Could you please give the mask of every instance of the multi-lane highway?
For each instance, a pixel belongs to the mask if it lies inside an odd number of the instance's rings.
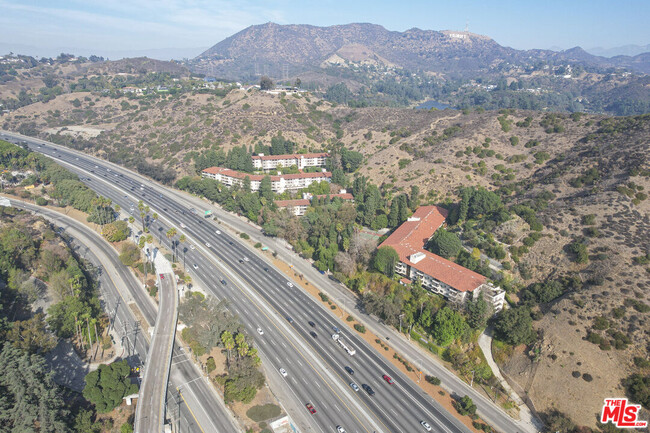
[[[65,233],[86,247],[79,252],[85,257],[94,258],[93,263],[101,265],[102,271],[99,276],[100,287],[102,294],[102,307],[109,314],[113,327],[123,336],[124,356],[132,366],[144,364],[149,348],[149,342],[145,337],[146,329],[154,324],[156,317],[156,306],[142,288],[140,284],[131,272],[121,264],[117,252],[111,247],[95,232],[81,223],[67,216],[49,209],[15,200],[11,200],[13,206],[34,212],[43,216],[58,226],[63,228]],[[167,393],[168,413],[180,431],[195,433],[228,433],[242,431],[219,397],[184,352],[178,348],[174,348],[170,382],[170,388]],[[129,305],[135,302],[147,323],[138,323]],[[183,389],[182,398],[177,390],[179,387]]]
[[[159,301],[158,314],[157,314],[150,347],[147,354],[146,365],[140,390],[138,404],[136,409],[135,428],[135,433],[162,432],[165,419],[165,407],[168,381],[175,335],[178,312],[178,294],[174,274],[157,269],[158,273]]]
[[[357,352],[351,356],[331,338],[336,328],[344,329],[343,324],[334,315],[275,270],[267,261],[207,220],[192,212],[179,196],[115,165],[61,147],[43,146],[39,139],[21,138],[27,141],[32,149],[45,153],[63,162],[80,174],[93,189],[127,209],[141,199],[161,216],[152,226],[152,232],[174,226],[186,235],[195,249],[188,248],[186,260],[194,278],[205,290],[220,298],[227,298],[255,337],[266,367],[278,376],[271,381],[280,383],[284,394],[292,400],[289,410],[293,417],[310,419],[308,431],[334,431],[339,425],[351,432],[410,432],[425,431],[420,421],[426,421],[437,431],[452,433],[469,430],[453,416],[448,413],[353,332],[343,331],[339,333],[348,346]],[[350,385],[353,381],[357,386],[368,385],[375,391],[372,396],[363,389],[357,391]],[[312,416],[303,406],[311,402],[317,411]],[[385,374],[393,378],[391,385],[381,377]],[[286,376],[279,374],[280,367],[286,371]],[[354,371],[353,376],[346,371],[346,366]],[[256,332],[258,327],[263,329],[263,336]],[[161,242],[169,241],[162,235]]]

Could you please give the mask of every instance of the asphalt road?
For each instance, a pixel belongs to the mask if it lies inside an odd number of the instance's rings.
[[[332,327],[346,329],[336,316],[295,286],[291,286],[285,277],[247,247],[225,233],[217,234],[218,226],[191,212],[178,196],[117,166],[65,149],[48,145],[47,148],[32,148],[73,165],[92,188],[127,209],[140,198],[162,217],[150,227],[164,233],[168,227],[175,226],[188,237],[195,248],[186,251],[186,261],[198,264],[193,276],[209,291],[219,298],[227,297],[249,328],[256,329],[260,323],[270,331],[256,337],[264,361],[292,372],[283,379],[298,403],[312,402],[318,411],[311,419],[314,431],[332,431],[336,425],[343,425],[349,431],[375,431],[406,432],[425,431],[419,422],[424,419],[437,430],[450,433],[469,430],[453,417],[354,333],[344,331],[341,338],[357,352],[351,357],[331,339]],[[371,386],[377,392],[373,397],[362,391],[356,392],[349,386],[350,381]],[[383,374],[391,376],[396,382],[390,385],[381,379]],[[355,369],[354,377],[345,372],[345,365]],[[26,138],[31,144],[39,141]],[[313,321],[316,326],[312,328],[308,321]],[[227,284],[219,284],[222,277]],[[317,333],[315,339],[309,332]]]
[[[102,270],[99,277],[102,307],[110,315],[112,325],[122,337],[122,346],[126,347],[122,357],[128,360],[131,366],[143,366],[148,352],[149,342],[146,337],[146,329],[155,323],[157,309],[155,304],[145,292],[133,274],[121,264],[117,252],[104,241],[98,234],[79,222],[58,212],[12,199],[12,204],[16,207],[36,212],[64,229],[65,235],[70,236],[86,247],[78,250],[81,255],[90,259]],[[187,355],[176,345],[173,352],[171,375],[171,382],[166,396],[168,412],[181,432],[202,433],[228,433],[242,431],[225,406],[221,397],[217,395]],[[147,323],[142,324],[138,323],[129,305],[136,302]]]
[[[139,394],[138,404],[136,409],[135,428],[135,433],[162,432],[165,419],[165,408],[168,378],[171,365],[178,312],[178,294],[174,275],[170,273],[162,273],[157,276],[159,291],[159,306],[150,346],[147,354],[146,365]]]

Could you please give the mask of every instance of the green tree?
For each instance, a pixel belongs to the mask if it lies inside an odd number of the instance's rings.
[[[375,256],[373,260],[373,268],[391,278],[394,274],[396,264],[399,262],[399,256],[393,247],[389,246],[383,246],[376,250]]]
[[[525,307],[514,307],[516,308],[506,309],[500,313],[495,323],[495,329],[499,338],[511,345],[528,344],[532,342],[536,336],[532,326],[532,320],[529,309]]]
[[[262,76],[260,80],[260,86],[261,90],[269,90],[273,89],[274,85],[274,84],[270,77],[266,76]]]
[[[134,431],[134,429],[131,423],[125,422],[127,423],[122,424],[120,431],[120,433],[133,433]]]
[[[483,329],[487,324],[488,319],[492,313],[492,307],[486,302],[482,293],[480,293],[477,299],[467,304],[467,322],[470,327],[474,329]]]
[[[87,410],[81,409],[75,418],[74,425],[74,430],[78,433],[101,433],[102,427],[101,423],[97,423],[93,420],[94,416],[94,412],[91,410]]]
[[[259,196],[265,199],[267,205],[271,205],[273,202],[274,195],[272,190],[272,186],[271,177],[267,175],[268,176],[264,176],[260,182],[259,192]]]
[[[623,383],[629,396],[633,402],[639,403],[647,409],[650,409],[650,375],[644,376],[638,373],[633,374],[623,381]]]
[[[439,228],[434,234],[430,243],[430,250],[435,253],[443,257],[448,258],[457,256],[462,247],[462,243],[456,234],[448,231],[443,228]]]
[[[56,346],[57,341],[55,337],[48,332],[43,313],[38,313],[26,320],[13,322],[12,326],[6,336],[7,341],[12,343],[16,347],[30,354],[41,351],[48,352]]]
[[[138,392],[138,386],[131,383],[129,378],[130,368],[126,360],[122,360],[113,363],[109,365],[101,364],[98,369],[86,375],[85,380],[86,384],[83,391],[84,397],[94,404],[99,413],[105,413],[109,412],[120,404],[125,396]]]
[[[30,355],[16,348],[9,344],[5,344],[0,353],[0,403],[0,423],[3,431],[20,432],[34,432],[63,433],[69,431],[65,421],[68,415],[63,398],[63,393],[53,380],[53,374],[47,366],[44,359],[38,355]]]
[[[221,341],[224,347],[227,351],[227,358],[229,362],[230,357],[230,353],[235,347],[235,341],[233,337],[231,332],[227,331],[223,331],[221,335]]]
[[[463,317],[458,313],[445,306],[437,312],[433,320],[432,331],[432,335],[440,345],[444,346],[448,345],[463,334],[467,328],[467,325]]]
[[[391,202],[390,213],[389,211],[388,220],[388,226],[392,228],[394,228],[398,226],[400,222],[399,219],[399,204],[397,198],[394,198]]]
[[[462,415],[469,415],[471,416],[475,414],[477,409],[471,398],[468,396],[463,396],[456,404],[456,408],[458,412]]]

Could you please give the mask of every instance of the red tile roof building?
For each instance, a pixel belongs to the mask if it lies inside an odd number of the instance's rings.
[[[296,165],[300,171],[307,167],[325,167],[329,155],[326,153],[308,153],[306,154],[265,155],[261,154],[256,156],[252,156],[253,165],[256,169],[267,171],[278,169],[278,166],[289,167]]]
[[[270,175],[272,191],[276,193],[282,193],[286,191],[296,191],[303,188],[307,188],[311,183],[324,181],[331,182],[331,172],[322,172],[313,173],[305,173],[278,175]],[[225,185],[230,187],[236,184],[241,186],[247,176],[251,182],[251,191],[258,191],[262,180],[266,175],[251,174],[220,167],[211,167],[202,170],[202,176],[216,180]]]
[[[337,194],[330,194],[310,196],[309,194],[303,194],[304,199],[284,200],[276,200],[275,203],[278,208],[288,208],[295,216],[304,216],[308,208],[311,204],[311,199],[316,198],[321,199],[329,196],[331,200],[337,197],[345,201],[353,201],[354,199],[353,195],[349,193],[341,193]]]
[[[448,299],[462,303],[477,296],[482,291],[486,300],[493,305],[495,312],[503,308],[505,293],[502,289],[495,287],[488,283],[486,277],[423,249],[438,228],[442,226],[448,213],[445,209],[435,206],[422,206],[406,221],[399,227],[379,246],[392,246],[398,254],[401,261],[395,267],[395,272],[411,280],[419,280],[423,287]]]

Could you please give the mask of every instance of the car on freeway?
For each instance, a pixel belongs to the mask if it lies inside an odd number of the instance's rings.
[[[191,244],[190,247],[191,250],[194,250],[195,248],[195,246]]]
[[[263,332],[262,328],[259,327],[258,326],[257,331],[259,335],[264,335],[264,330]]]
[[[432,431],[432,429],[430,425],[425,421],[420,421],[420,424],[428,431]]]
[[[211,244],[208,242],[205,243],[206,247],[211,248]]]
[[[339,332],[340,334],[340,329],[338,327],[334,326],[332,328],[334,332],[338,334]]]
[[[264,270],[267,272],[269,272],[269,268],[268,267],[264,267]]]
[[[247,262],[250,260],[246,257],[243,257],[243,259],[246,263]]]
[[[313,405],[311,403],[307,403],[306,406],[306,407],[311,414],[316,414],[317,412]]]
[[[292,318],[289,316],[286,317],[289,323],[293,323],[294,322]]]
[[[289,287],[293,287],[293,284],[291,282],[287,282],[287,284]]]
[[[184,228],[182,229],[186,228],[186,225],[184,223],[182,223],[180,224],[181,228]]]
[[[376,393],[375,392],[372,388],[372,387],[366,384],[362,384],[362,388],[371,396],[372,396]]]
[[[221,279],[221,283],[222,285],[226,285],[226,280],[225,279]]]
[[[316,325],[313,321],[309,321],[308,323],[311,327],[315,327]]]
[[[164,274],[161,274],[159,275],[161,280],[164,280]]]
[[[215,233],[217,234],[221,234],[221,231],[220,230],[216,230]]]
[[[311,331],[310,334],[313,338],[317,338],[317,333],[313,331]]]
[[[279,371],[282,376],[285,377],[287,376],[287,372],[284,368],[280,368]]]
[[[233,242],[232,241],[228,241],[229,245],[233,245]]]
[[[336,427],[337,433],[346,433],[346,431],[343,427],[339,425],[339,426]]]
[[[351,375],[354,375],[354,371],[351,367],[347,366],[344,367],[345,371]]]
[[[196,269],[198,269],[198,265],[197,264],[193,264],[193,268]]]
[[[96,169],[99,167],[96,165],[93,167]]]
[[[393,384],[394,383],[391,377],[385,374],[382,376],[385,381],[389,384]]]
[[[359,390],[359,387],[354,382],[350,382],[350,387],[356,392],[360,391]]]

